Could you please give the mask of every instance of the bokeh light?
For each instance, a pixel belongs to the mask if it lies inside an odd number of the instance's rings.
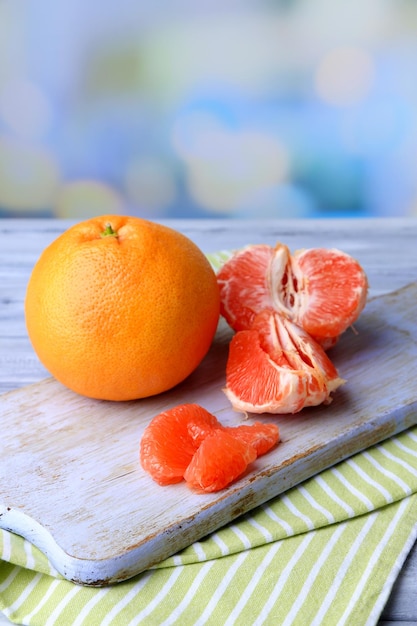
[[[121,195],[117,194],[113,189],[106,185],[92,180],[84,180],[63,184],[59,189],[54,199],[53,208],[53,212],[56,217],[63,218],[83,219],[102,215],[106,214],[111,215],[123,213],[124,201]]]
[[[366,50],[353,47],[342,47],[330,51],[320,62],[315,72],[315,82],[318,95],[327,103],[337,106],[351,106],[357,104],[367,96],[371,90],[374,74],[374,65],[372,57]]]
[[[40,90],[38,86],[26,80],[15,79],[5,83],[0,90],[0,117],[5,125],[13,133],[19,136],[30,139],[39,139],[44,137],[52,124],[52,111],[46,95]]]
[[[155,219],[225,217],[239,218],[328,217],[415,215],[417,196],[415,157],[417,153],[417,4],[406,0],[388,3],[383,0],[316,0],[310,3],[299,0],[254,3],[249,0],[218,2],[175,0],[171,3],[125,0],[113,4],[92,0],[1,0],[0,5],[0,216],[44,216],[81,218],[106,212],[127,212]]]
[[[174,177],[169,165],[160,159],[149,156],[140,157],[134,158],[128,163],[125,174],[125,186],[126,194],[130,204],[139,208],[144,214],[151,215],[156,212],[163,211],[174,202],[176,194],[176,187]]]
[[[260,191],[282,183],[286,178],[289,168],[288,155],[284,147],[273,137],[257,132],[244,131],[240,132],[217,129],[208,131],[203,126],[193,141],[193,150],[182,150],[185,160],[190,194],[197,204],[213,211],[228,214],[236,213],[242,205],[246,204],[249,197]]]
[[[53,155],[42,147],[32,145],[4,136],[0,138],[0,205],[8,214],[31,215],[38,212],[42,214],[46,213],[52,205],[54,197],[60,181],[60,172]]]

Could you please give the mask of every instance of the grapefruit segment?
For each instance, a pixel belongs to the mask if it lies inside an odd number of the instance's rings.
[[[243,330],[236,333],[232,339],[229,348],[229,354],[226,369],[226,385],[224,392],[235,410],[247,413],[296,413],[303,407],[303,399],[306,394],[306,381],[303,372],[292,370],[289,365],[277,365],[270,357],[261,346],[259,333],[255,330]]]
[[[252,424],[242,424],[238,426],[226,428],[226,431],[234,437],[252,446],[256,451],[258,457],[266,453],[279,442],[280,435],[278,426],[273,423],[265,424],[260,422],[256,422]]]
[[[257,455],[255,448],[251,445],[233,436],[225,430],[216,430],[205,438],[194,455],[184,474],[185,479],[190,487],[199,491],[212,492],[223,489],[241,475],[247,469],[248,465],[256,459]]]
[[[332,392],[344,382],[320,345],[301,328],[278,313],[270,311],[264,311],[255,318],[250,330],[238,331],[231,340],[226,370],[226,386],[224,391],[235,410],[253,413],[296,413],[305,407],[330,402]]]
[[[140,444],[140,461],[142,466],[158,484],[163,485],[172,484],[182,481],[184,473],[194,454],[206,436],[214,430],[222,427],[216,417],[197,404],[182,404],[161,413],[154,417],[144,431]]]
[[[263,309],[273,305],[270,287],[268,283],[269,277],[269,267],[274,257],[274,249],[267,245],[260,244],[255,247],[256,253],[254,255],[254,246],[249,246],[238,251],[221,267],[217,275],[221,301],[221,313],[234,330],[241,330],[249,328],[255,315]]]
[[[319,248],[295,252],[294,258],[295,271],[304,278],[303,287],[299,292],[298,301],[298,310],[295,319],[308,333],[317,338],[336,338],[357,320],[366,303],[368,282],[364,271],[358,262],[346,253],[336,249],[324,249]]]

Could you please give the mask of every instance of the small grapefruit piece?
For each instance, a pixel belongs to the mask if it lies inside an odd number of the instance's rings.
[[[216,430],[205,438],[194,455],[184,474],[185,479],[190,487],[199,491],[210,492],[219,491],[235,480],[247,469],[248,465],[256,459],[257,455],[255,448],[251,445],[232,435],[226,430]]]
[[[331,402],[331,393],[344,382],[320,345],[304,330],[278,313],[270,310],[261,312],[255,319],[250,330],[238,331],[231,340],[226,370],[226,386],[224,391],[235,410],[253,413],[295,413],[308,406],[313,406]]]
[[[226,431],[234,437],[250,445],[255,448],[258,457],[266,453],[274,446],[278,443],[280,438],[279,429],[277,425],[273,423],[266,424],[260,422],[256,422],[251,424],[242,424],[235,427],[226,427]]]
[[[140,442],[140,461],[143,468],[160,485],[173,484],[182,480],[186,469],[205,437],[216,429],[222,428],[216,417],[202,407],[196,404],[182,404],[161,413],[154,417],[145,429]]]
[[[266,309],[272,309],[282,314],[306,330],[326,349],[334,345],[341,333],[354,323],[365,306],[368,286],[366,274],[358,262],[349,255],[339,250],[319,248],[297,251],[292,255],[286,245],[278,242],[274,248],[263,244],[249,246],[235,253],[217,272],[221,303],[220,307],[221,313],[231,327],[236,331],[249,329],[258,313]]]

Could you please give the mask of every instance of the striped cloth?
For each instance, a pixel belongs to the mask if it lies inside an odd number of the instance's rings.
[[[129,581],[101,588],[82,587],[63,579],[39,550],[19,536],[0,529],[0,610],[14,623],[37,626],[157,626],[240,625],[249,626],[261,624],[313,626],[372,625],[377,622],[398,573],[417,536],[417,430],[416,426],[313,477]],[[226,258],[226,254],[215,257],[214,265]]]
[[[398,572],[417,536],[417,427],[414,427],[315,476],[149,570],[126,582],[98,589],[78,586],[61,578],[44,556],[25,540],[6,531],[0,532],[0,608],[14,623],[41,626],[66,626],[205,625],[254,625],[261,624],[313,626],[352,624],[356,626],[376,624]]]

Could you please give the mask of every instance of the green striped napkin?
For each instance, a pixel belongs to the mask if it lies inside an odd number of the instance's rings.
[[[126,582],[98,589],[78,586],[61,578],[42,553],[22,538],[5,531],[0,532],[0,608],[14,623],[36,625],[119,626],[181,624],[180,626],[242,624],[357,625],[376,623],[398,573],[417,535],[417,427],[414,427],[315,476],[149,570]]]
[[[417,430],[416,426],[317,475],[129,581],[101,588],[82,587],[63,579],[41,552],[21,537],[0,529],[0,610],[14,623],[37,626],[80,626],[245,625],[272,624],[282,626],[371,625],[376,623],[399,571],[417,536]],[[215,266],[230,256],[226,251],[210,258]]]

